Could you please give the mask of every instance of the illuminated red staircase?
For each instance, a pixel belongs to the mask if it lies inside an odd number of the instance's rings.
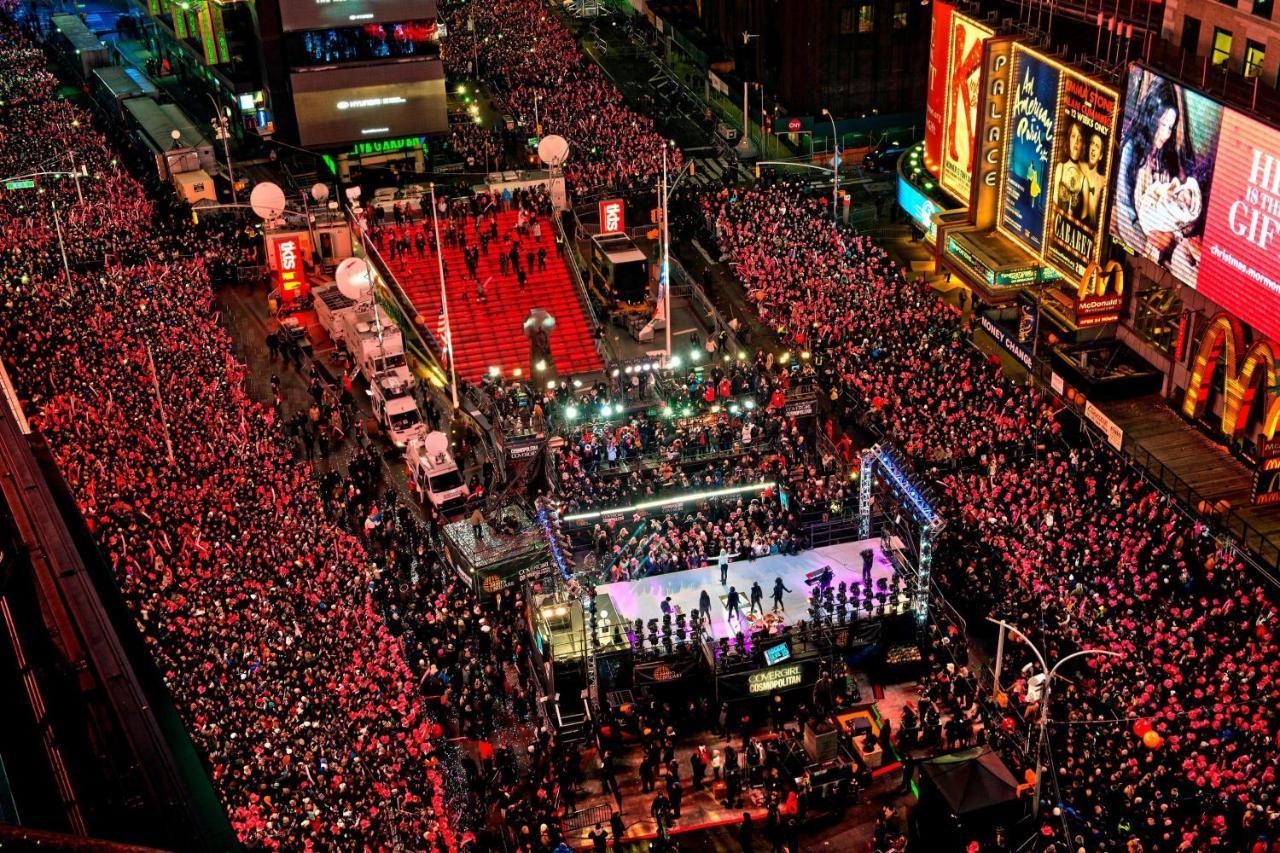
[[[528,270],[524,289],[520,290],[514,272],[500,274],[499,253],[509,250],[517,214],[513,211],[499,213],[499,239],[490,242],[488,254],[480,253],[477,281],[468,274],[461,246],[444,246],[449,304],[449,314],[456,371],[459,377],[474,380],[486,375],[491,367],[498,367],[509,378],[517,367],[530,376],[530,347],[521,327],[531,308],[543,308],[557,320],[551,338],[551,348],[556,370],[563,376],[600,370],[603,366],[594,344],[594,331],[565,262],[556,249],[553,223],[542,217],[540,240],[528,232],[519,239],[522,267],[528,250],[546,247],[546,270]],[[436,334],[441,306],[438,265],[434,254],[429,251],[421,259],[413,252],[388,262],[393,274],[432,334]],[[478,282],[490,278],[483,303],[477,300]],[[474,231],[468,219],[468,245],[476,245]],[[413,228],[421,227],[419,219]]]

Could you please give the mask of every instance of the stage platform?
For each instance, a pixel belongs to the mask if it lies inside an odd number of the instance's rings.
[[[757,581],[764,592],[765,611],[772,610],[772,594],[776,578],[781,577],[790,591],[784,593],[782,615],[787,626],[806,618],[811,587],[805,583],[806,574],[829,565],[833,571],[832,587],[837,587],[842,581],[851,587],[862,583],[862,551],[869,546],[874,552],[872,572],[873,582],[893,576],[893,567],[876,538],[822,547],[791,556],[776,555],[732,562],[729,567],[727,585],[720,585],[718,566],[669,573],[637,580],[600,585],[596,588],[598,594],[609,596],[613,605],[624,620],[662,618],[661,602],[670,595],[674,607],[688,615],[697,609],[701,592],[705,589],[712,597],[711,632],[714,637],[732,636],[744,628],[736,617],[728,619],[726,602],[730,587],[736,588],[740,596],[740,609],[745,616],[749,611],[751,585]]]

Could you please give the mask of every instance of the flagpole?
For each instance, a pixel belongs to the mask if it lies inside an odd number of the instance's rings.
[[[439,274],[442,306],[446,330],[444,346],[449,367],[452,404],[455,410],[459,407],[459,402],[456,379],[455,361],[452,354],[452,338],[443,259],[443,246],[440,235],[436,198],[434,191],[434,181],[429,186]]]

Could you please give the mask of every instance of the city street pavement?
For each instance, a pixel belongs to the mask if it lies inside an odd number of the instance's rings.
[[[236,352],[248,366],[247,390],[254,399],[266,405],[271,405],[271,375],[279,377],[284,402],[282,416],[285,420],[310,406],[309,384],[311,359],[304,356],[300,371],[282,359],[271,359],[264,342],[270,327],[265,292],[251,284],[220,287],[216,292],[224,324],[232,336]],[[326,459],[317,454],[313,464],[317,474],[336,469],[344,470],[358,445],[355,437],[356,425],[343,442],[334,444],[330,456]],[[408,489],[404,465],[396,458],[387,458],[391,446],[378,437],[375,442],[381,442],[384,473],[389,484],[395,487],[407,504],[418,507]],[[325,363],[329,376],[334,378],[336,369],[329,358],[333,351],[331,343],[327,349],[321,345],[314,354]],[[372,417],[367,394],[356,393],[356,406],[362,418]]]

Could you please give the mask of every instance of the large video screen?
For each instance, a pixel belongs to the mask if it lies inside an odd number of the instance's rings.
[[[1152,260],[1189,286],[1197,286],[1203,251],[1203,239],[1217,155],[1223,111],[1221,105],[1196,92],[1187,89],[1147,69],[1135,66],[1130,70],[1122,128],[1111,234],[1129,249]]]
[[[943,126],[946,99],[945,94],[948,76],[948,62],[951,33],[951,17],[954,7],[938,0],[933,4],[932,21],[932,34],[925,121],[924,158],[925,168],[936,176],[940,170]]]
[[[1205,224],[1198,289],[1207,297],[1272,339],[1280,340],[1280,132],[1229,109],[1222,117],[1221,138]]]
[[[441,60],[433,59],[369,65],[331,67],[292,73],[290,77],[294,104],[302,145],[322,147],[382,139],[424,135],[443,132],[448,128],[444,72]]]
[[[1013,72],[1011,79],[1012,97],[1006,139],[1006,167],[999,227],[1038,255],[1042,252],[1050,180],[1049,169],[1055,138],[1060,76],[1058,68],[1026,50],[1020,45],[1015,45]]]
[[[941,211],[941,207],[937,203],[925,196],[908,182],[906,178],[899,176],[897,197],[899,205],[924,232],[928,241],[932,243],[936,240],[937,226],[932,217]]]
[[[967,205],[970,197],[981,87],[983,43],[993,35],[993,31],[958,13],[951,13],[951,35],[947,71],[940,181],[944,189]]]
[[[1110,173],[1110,155],[1117,108],[1116,93],[1072,72],[1065,72],[1062,79],[1049,198],[1048,225],[1045,230],[1044,258],[1068,277],[1080,280],[1091,263],[1097,262],[1106,221],[1107,190]]]
[[[433,20],[438,17],[437,0],[280,0],[280,10],[283,32],[341,28],[377,23],[416,20]]]

